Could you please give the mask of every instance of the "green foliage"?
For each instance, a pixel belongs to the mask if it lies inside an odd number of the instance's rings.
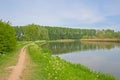
[[[17,39],[20,40],[34,41],[37,40],[48,40],[48,39],[52,40],[67,39],[94,39],[99,38],[97,39],[102,38],[100,39],[107,38],[111,39],[114,38],[119,39],[120,37],[120,32],[114,32],[114,30],[106,29],[108,30],[103,30],[87,29],[77,29],[69,28],[55,27],[43,26],[32,24],[25,26],[19,26],[15,27],[16,33],[17,35]]]
[[[2,21],[1,19],[0,21],[0,53],[4,53],[12,50],[16,47],[16,42],[17,44],[16,40],[15,31],[14,30],[9,23],[8,21],[7,23]]]
[[[106,29],[108,30],[98,30],[96,34],[96,37],[99,38],[107,38],[112,39],[113,38],[117,38],[119,37],[115,36],[116,32],[115,34],[114,30]]]
[[[120,30],[119,32],[115,32],[114,35],[116,38],[120,39]]]
[[[44,28],[48,29],[48,32],[50,40],[54,40],[65,39],[94,39],[99,38],[97,39],[102,38],[102,39],[105,38],[114,39],[112,38],[119,39],[120,37],[120,32],[114,32],[114,30],[106,29],[108,30],[102,30],[88,29],[79,29],[67,28],[55,27],[51,27],[47,26]]]
[[[35,66],[33,66],[32,71],[32,73],[35,73],[31,75],[33,76],[30,76],[28,80],[34,80],[36,79],[41,80],[39,79],[44,80],[89,80],[87,79],[92,80],[115,80],[115,78],[113,76],[106,74],[99,73],[91,70],[84,66],[79,64],[73,64],[69,62],[65,62],[67,61],[61,59],[58,57],[54,57],[49,54],[50,53],[43,50],[45,49],[40,48],[36,45],[34,45],[36,44],[29,46],[28,50],[31,58],[34,63]]]
[[[23,26],[19,26],[15,27],[16,32],[17,36],[17,38],[18,40],[29,41],[44,40],[48,40],[49,39],[48,34],[47,28],[46,30],[45,28],[38,25],[32,24],[28,24],[30,25]]]
[[[47,27],[46,25],[47,30],[48,28],[49,37],[51,40],[64,39],[81,39],[84,35],[91,36],[95,36],[95,30],[93,29],[88,29],[90,30],[84,29],[76,29],[68,28],[54,27]]]

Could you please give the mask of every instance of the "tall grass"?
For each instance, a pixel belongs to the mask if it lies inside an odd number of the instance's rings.
[[[30,76],[28,80],[116,80],[114,79],[116,78],[111,75],[93,71],[86,67],[80,64],[73,64],[64,60],[63,60],[58,57],[54,57],[51,55],[49,50],[41,48],[42,47],[38,47],[38,45],[34,44],[30,46],[29,45],[28,50],[29,54],[34,64],[31,70],[32,72],[32,76]]]

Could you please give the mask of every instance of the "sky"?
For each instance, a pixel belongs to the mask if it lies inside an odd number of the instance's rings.
[[[30,24],[32,23],[47,26],[53,26],[66,27],[75,28],[94,29],[113,29],[116,31],[120,31],[120,0],[0,0],[0,19],[2,19],[4,21],[10,21],[12,25],[16,26],[20,26]]]

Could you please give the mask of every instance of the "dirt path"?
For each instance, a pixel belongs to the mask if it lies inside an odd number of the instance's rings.
[[[8,76],[8,80],[20,80],[20,76],[21,76],[23,71],[25,67],[25,65],[23,64],[25,64],[26,50],[26,46],[24,46],[21,50],[20,52],[18,61],[16,65],[13,69],[9,77]]]

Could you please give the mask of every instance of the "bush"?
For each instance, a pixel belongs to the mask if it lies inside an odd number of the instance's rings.
[[[16,45],[17,41],[16,40],[15,31],[14,30],[9,23],[8,21],[7,23],[2,21],[1,19],[0,21],[0,53],[5,53],[14,49]]]

